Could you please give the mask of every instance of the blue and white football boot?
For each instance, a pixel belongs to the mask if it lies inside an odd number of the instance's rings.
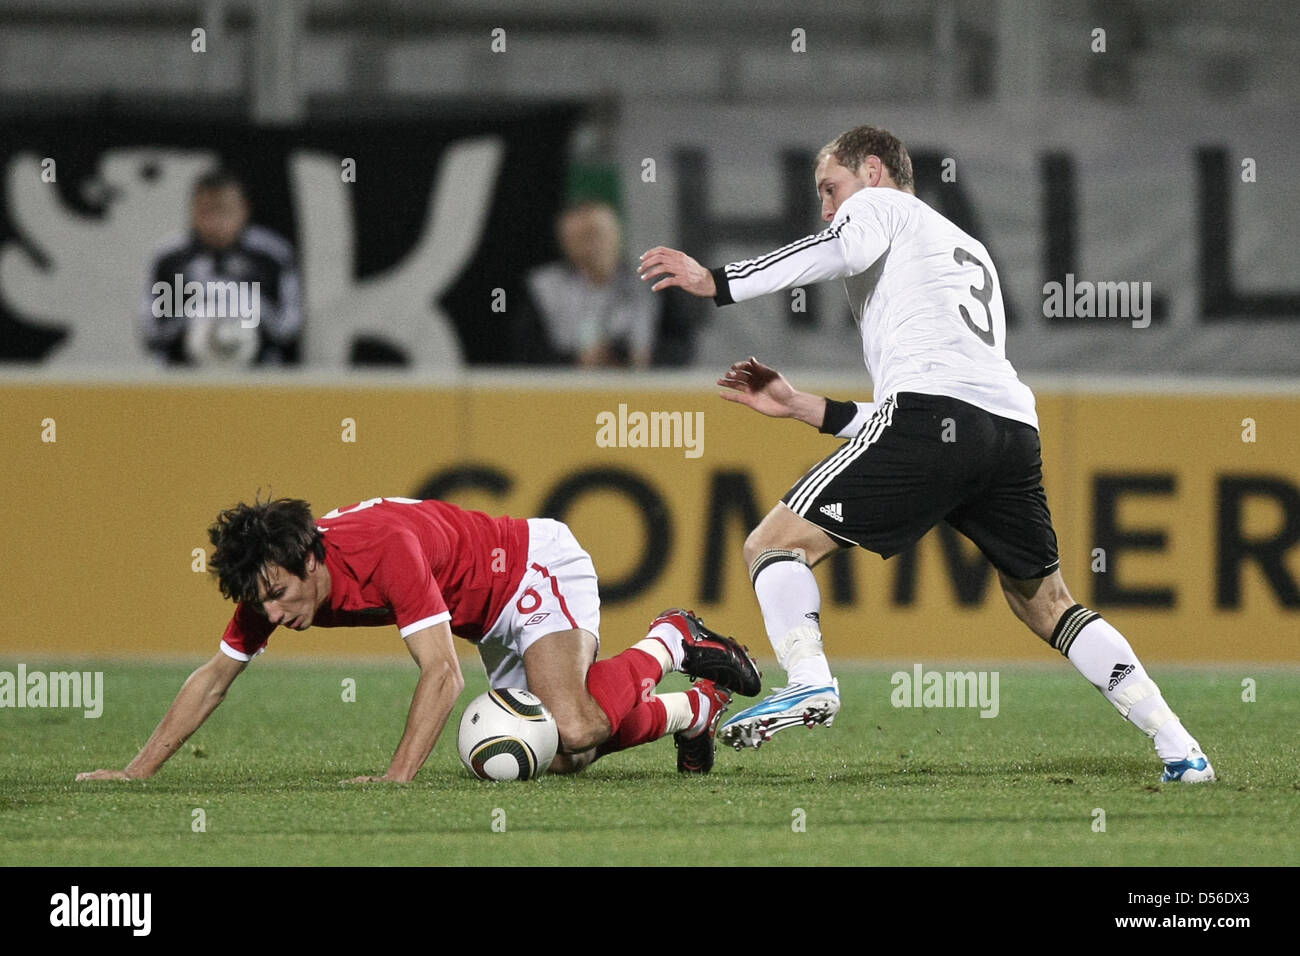
[[[1198,748],[1193,748],[1188,755],[1182,760],[1165,763],[1165,769],[1161,778],[1161,782],[1182,782],[1189,783],[1212,782],[1216,779],[1214,771],[1207,758]]]
[[[810,728],[818,724],[831,725],[840,708],[839,682],[833,678],[831,683],[822,685],[796,684],[776,689],[765,699],[727,720],[717,731],[718,739],[739,751],[747,746],[757,748],[776,733],[789,727],[802,726]]]

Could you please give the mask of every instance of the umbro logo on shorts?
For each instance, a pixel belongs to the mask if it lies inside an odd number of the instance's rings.
[[[831,504],[823,505],[819,510],[834,520],[841,523],[843,522],[842,509],[842,505],[839,501]]]

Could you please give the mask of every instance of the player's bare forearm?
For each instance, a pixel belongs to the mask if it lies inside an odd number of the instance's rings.
[[[171,706],[148,741],[137,756],[126,768],[127,776],[135,778],[152,776],[202,725],[221,703],[233,679],[243,668],[243,664],[219,655],[223,660],[205,664],[190,675]]]
[[[78,781],[113,779],[136,779],[152,777],[218,707],[234,679],[246,665],[220,654],[215,658],[197,669],[187,678],[172,704],[138,755],[122,770],[100,770],[76,775]]]
[[[711,298],[717,294],[717,286],[712,273],[693,258],[680,251],[661,246],[649,250],[641,256],[638,272],[643,281],[659,278],[658,282],[652,285],[652,291],[657,292],[667,288],[676,287],[698,297]]]
[[[730,390],[719,397],[745,405],[769,417],[792,418],[817,428],[821,427],[825,419],[826,398],[794,389],[780,373],[752,357],[735,363],[716,384]]]
[[[449,623],[444,621],[414,632],[405,638],[408,650],[422,671],[412,701],[405,729],[387,773],[381,777],[361,776],[348,781],[354,783],[385,781],[411,781],[423,766],[442,732],[453,708],[465,685]]]
[[[826,398],[808,393],[797,392],[791,403],[791,413],[790,417],[816,428],[820,428],[825,420],[826,406]]]
[[[422,667],[420,680],[416,688],[404,733],[384,780],[405,782],[413,779],[426,761],[443,730],[454,706],[464,687],[464,681],[457,661],[453,660]]]

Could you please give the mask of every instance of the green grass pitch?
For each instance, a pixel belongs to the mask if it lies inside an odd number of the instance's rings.
[[[685,863],[831,865],[1297,865],[1300,859],[1300,772],[1296,728],[1300,718],[1300,677],[1294,670],[1236,666],[1210,669],[1154,668],[1166,697],[1211,756],[1220,781],[1207,787],[1158,783],[1160,766],[1149,743],[1068,667],[1000,667],[1000,713],[989,720],[973,709],[904,709],[890,704],[892,667],[840,666],[844,708],[832,729],[788,730],[758,752],[722,750],[711,777],[679,778],[670,739],[606,758],[576,777],[547,777],[531,783],[491,784],[472,780],[457,759],[454,732],[463,705],[485,685],[467,660],[468,691],[416,783],[344,785],[342,778],[384,772],[402,729],[417,674],[410,662],[299,664],[261,660],[240,677],[223,706],[159,775],[148,781],[76,784],[77,771],[124,766],[147,737],[191,668],[172,664],[83,663],[79,669],[104,670],[105,707],[98,720],[67,709],[0,709],[0,861],[8,865],[681,865]],[[27,663],[28,670],[73,670],[71,663]],[[1257,682],[1255,702],[1242,701],[1244,677]],[[344,679],[356,680],[356,702],[343,702]],[[661,689],[680,689],[686,682],[674,676]]]

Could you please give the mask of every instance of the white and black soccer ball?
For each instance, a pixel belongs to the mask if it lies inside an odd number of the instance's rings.
[[[251,365],[258,352],[260,344],[260,333],[256,327],[250,327],[238,317],[215,317],[199,316],[191,318],[185,336],[185,351],[188,358],[196,365],[204,367],[246,367]]]
[[[513,688],[492,689],[473,700],[464,712],[459,726],[458,741],[460,757],[467,768],[477,777],[488,780],[524,780],[536,778],[546,771],[556,754],[559,744],[558,729],[553,716],[538,697],[525,690]]]

